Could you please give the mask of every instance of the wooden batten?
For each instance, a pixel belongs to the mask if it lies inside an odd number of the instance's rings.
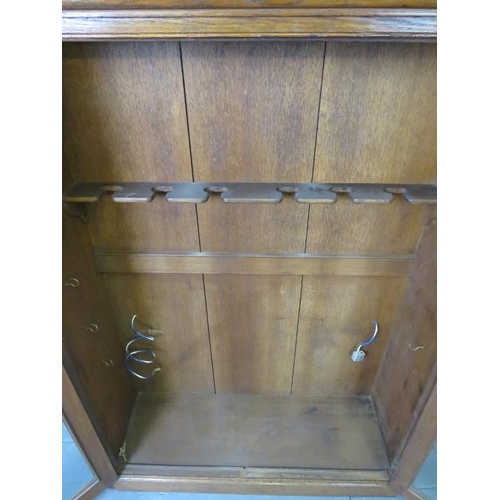
[[[104,273],[147,273],[170,274],[252,274],[273,275],[280,274],[315,275],[364,276],[409,276],[414,260],[413,255],[317,255],[311,254],[289,255],[241,254],[228,254],[201,252],[199,253],[159,254],[94,254],[94,259],[97,271]]]

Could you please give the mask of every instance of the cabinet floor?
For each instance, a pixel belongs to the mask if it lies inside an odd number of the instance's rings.
[[[370,399],[366,397],[282,396],[236,394],[187,394],[141,393],[137,400],[125,441],[129,465],[154,465],[200,467],[243,467],[363,470],[385,470],[389,467],[382,439]]]

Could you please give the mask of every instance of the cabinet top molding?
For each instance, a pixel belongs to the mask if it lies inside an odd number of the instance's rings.
[[[281,8],[285,9],[296,8],[364,8],[437,9],[437,0],[187,0],[67,0],[62,0],[63,9],[107,10],[112,9],[126,10],[137,9],[179,9],[183,10],[194,9],[241,9],[250,8],[254,9],[267,8]]]
[[[187,3],[176,0],[63,0],[62,23],[62,41],[94,41],[213,39],[306,39],[419,40],[435,41],[437,36],[436,2],[425,0],[258,0],[193,0]]]

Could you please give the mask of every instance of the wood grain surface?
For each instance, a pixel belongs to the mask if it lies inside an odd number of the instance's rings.
[[[411,205],[396,196],[391,204],[367,205],[356,205],[341,195],[334,206],[318,205],[311,205],[309,221],[306,253],[334,253],[383,254],[387,253],[402,254],[413,254],[417,245],[424,221],[425,207],[421,205]]]
[[[106,276],[123,343],[135,337],[130,328],[130,320],[135,313],[140,321],[161,331],[154,342],[134,343],[134,347],[153,349],[161,366],[161,371],[157,372],[152,379],[146,381],[134,379],[139,390],[152,390],[170,392],[214,392],[214,388],[202,276],[198,274],[185,275],[129,274],[114,274]],[[142,375],[149,375],[152,367],[131,362],[132,368]]]
[[[363,44],[327,43],[318,132],[314,177],[314,182],[370,182],[436,183],[436,46],[432,44],[401,44],[379,43]]]
[[[63,255],[62,264],[62,334],[63,344],[72,364],[71,376],[78,378],[79,386],[85,399],[92,406],[91,415],[94,424],[105,447],[113,456],[117,456],[119,448],[122,444],[136,394],[123,365],[124,354],[110,307],[110,303],[103,281],[103,276],[96,273],[92,260],[92,247],[86,226],[78,219],[63,215],[62,228]],[[78,280],[78,287],[66,286],[66,283],[75,283],[72,279]],[[102,362],[110,358],[114,365],[108,367]],[[89,330],[94,323],[99,329],[95,333]]]
[[[80,44],[64,44],[63,49],[63,153],[65,162],[70,168],[76,182],[155,181],[192,181],[179,44],[170,43]],[[162,203],[159,198],[147,206],[115,204],[105,198],[101,203],[89,205],[90,229],[96,249],[102,251],[120,248],[124,251],[178,250],[193,251],[199,250],[195,207]]]
[[[213,9],[194,9],[174,10],[170,9],[142,10],[133,9],[109,10],[63,10],[62,21],[62,38],[66,41],[98,41],[208,39],[334,39],[347,40],[351,39],[405,41],[419,40],[435,42],[437,35],[436,9],[329,8],[291,8],[276,9],[258,8],[236,9],[227,8]]]
[[[205,280],[208,315],[217,393],[290,394],[301,281],[301,276],[211,275],[206,275]]]
[[[436,183],[436,47],[429,45],[327,43],[313,181],[318,182],[356,182]],[[311,206],[308,234],[307,252],[320,253],[332,252],[411,253],[415,250],[424,220],[425,207],[405,205],[397,196],[390,205],[353,206],[340,196],[334,208],[325,206]]]
[[[117,474],[96,431],[91,421],[88,416],[76,389],[71,380],[67,371],[63,365],[62,370],[62,391],[63,421],[72,434],[85,457],[90,463],[93,472],[97,477],[95,478],[102,487],[100,491],[112,485],[117,480]]]
[[[182,53],[186,84],[186,94],[193,155],[194,181],[219,182],[309,182],[311,177],[324,48],[324,43],[272,43],[266,42],[246,43],[200,43],[182,42]]]
[[[391,482],[395,490],[401,493],[405,496],[405,500],[410,499],[420,500],[420,498],[415,496],[411,497],[411,491],[408,495],[404,494],[410,489],[424,462],[427,458],[437,438],[437,382],[432,388],[431,392],[427,400],[422,406],[418,421],[412,430],[411,434],[405,445],[398,462],[389,471]]]
[[[130,454],[129,463],[148,463],[160,465],[286,467],[303,467],[325,469],[357,469],[382,470],[388,467],[384,448],[369,398],[339,398],[270,396],[233,394],[168,396],[160,394],[141,394],[136,405],[127,436],[127,443]]]
[[[87,205],[89,216],[91,222],[89,227],[94,244],[95,251],[104,253],[115,252],[154,252],[177,251],[199,251],[199,239],[196,215],[196,207],[191,204],[173,204],[167,203],[159,197],[150,203],[125,204],[115,203],[109,198],[105,198],[98,203]]]
[[[408,280],[403,277],[305,276],[303,284],[292,394],[355,395],[369,395],[390,337],[395,316]],[[373,320],[379,321],[379,333],[375,341],[364,349],[367,354],[362,362],[353,362],[350,356],[357,346],[371,337],[374,327]]]
[[[71,358],[114,454],[122,441],[133,393],[132,381],[118,361],[110,369],[102,363],[102,355],[122,360],[132,314],[162,331],[154,344],[162,370],[149,382],[135,381],[142,394],[127,438],[134,465],[235,467],[286,467],[384,471],[388,468],[384,439],[391,460],[400,457],[421,412],[435,368],[435,208],[408,205],[399,195],[388,205],[356,205],[341,193],[336,205],[299,205],[287,194],[281,204],[251,205],[224,203],[215,196],[200,205],[168,203],[159,196],[150,204],[118,204],[106,198],[87,206],[88,228],[78,219],[65,216],[64,278],[85,276],[82,288],[64,288],[63,335]],[[430,44],[315,42],[157,42],[63,45],[63,160],[77,182],[258,182],[435,183],[436,177],[436,47]],[[435,37],[435,12],[416,9],[394,9],[396,0],[355,2],[328,2],[328,9],[324,0],[307,0],[300,5],[276,0],[251,5],[284,9],[251,8],[248,0],[197,0],[192,9],[172,10],[177,0],[135,0],[92,3],[92,11],[82,0],[66,1],[63,22],[66,38],[124,40],[129,38],[244,37]],[[129,476],[131,488],[222,491],[258,493],[391,494],[386,477],[293,480],[289,478],[247,477],[204,476],[184,470],[183,477],[157,478],[146,485],[134,473]],[[358,343],[370,337],[374,319],[380,322],[380,333],[362,364],[352,362],[349,356]],[[84,328],[94,322],[106,334],[96,340]],[[369,398],[372,388],[382,437]],[[411,351],[407,345],[423,343],[426,348]],[[423,1],[420,8],[434,8]]]
[[[224,9],[261,8],[278,8],[282,7],[291,8],[330,8],[334,7],[353,8],[403,8],[434,9],[438,6],[436,0],[190,0],[189,9],[206,9],[211,8]],[[62,0],[62,9],[172,9],[183,9],[187,7],[186,2],[181,0]]]
[[[373,398],[391,462],[400,453],[419,414],[419,402],[428,387],[432,388],[432,378],[436,377],[435,367],[437,347],[436,324],[436,211],[435,207],[427,207],[427,219],[416,255],[416,266],[401,304],[391,336],[391,340],[380,368],[373,390]],[[410,344],[414,348],[422,344],[425,348],[414,351],[410,349]]]
[[[142,475],[146,469],[153,475],[161,475],[187,479],[202,476],[206,478],[233,479],[258,479],[265,480],[290,479],[310,480],[351,481],[361,480],[368,481],[382,481],[388,479],[387,470],[365,470],[339,469],[323,469],[292,468],[290,467],[284,468],[272,467],[274,468],[230,466],[229,467],[219,466],[186,466],[182,467],[163,465],[157,465],[147,466],[128,462],[122,469],[122,475]],[[153,398],[161,396],[153,393],[147,394]],[[333,398],[336,403],[339,398]]]
[[[64,158],[70,166],[75,181],[142,181],[146,179],[163,182],[167,178],[171,181],[192,181],[179,47],[178,43],[127,43],[123,44],[63,44],[63,132]]]
[[[350,479],[312,478],[308,479],[282,478],[270,479],[257,477],[252,478],[240,477],[233,478],[219,477],[210,477],[194,474],[188,478],[177,475],[152,475],[145,473],[140,475],[134,474],[122,474],[114,485],[114,489],[129,491],[181,492],[190,493],[213,493],[261,495],[321,496],[326,497],[337,496],[362,495],[392,497],[396,494],[386,479]]]
[[[280,204],[272,205],[250,205],[225,204],[216,199],[212,199],[202,205],[198,206],[198,212],[200,232],[201,250],[207,252],[271,253],[300,253],[305,251],[305,247],[308,216],[308,206],[298,204],[291,198],[285,198]]]
[[[270,275],[279,274],[359,276],[406,276],[410,274],[414,261],[413,255],[355,255],[351,254],[337,255],[291,254],[273,254],[203,253],[195,253],[143,254],[133,253],[111,254],[96,254],[94,258],[96,269],[103,273],[162,273],[249,274]]]
[[[182,43],[182,51],[195,181],[214,182],[311,182],[315,138],[324,48],[323,43],[210,43]],[[201,244],[202,251],[272,252],[300,252],[304,250],[308,207],[295,205],[292,200],[285,199],[279,206],[258,206],[224,205],[213,200],[198,207]]]

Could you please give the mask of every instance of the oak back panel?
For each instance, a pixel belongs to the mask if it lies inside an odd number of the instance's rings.
[[[435,46],[425,44],[314,42],[186,42],[66,44],[64,48],[63,113],[64,157],[76,181],[112,181],[211,182],[434,182],[436,165],[435,126]],[[165,368],[149,383],[137,382],[141,389],[174,392],[243,392],[273,394],[369,395],[407,282],[405,276],[326,276],[221,274],[157,275],[134,273],[109,275],[106,279],[122,349],[128,337],[130,315],[137,312],[166,332],[156,346],[159,361]],[[245,258],[241,254],[337,254],[410,256],[415,252],[425,218],[425,209],[397,198],[390,205],[355,205],[341,194],[336,205],[297,204],[289,194],[279,205],[226,205],[216,197],[201,205],[167,203],[160,195],[150,204],[117,204],[108,199],[89,205],[90,233],[96,253],[230,252],[236,258]],[[356,365],[349,360],[350,352],[369,330],[373,319],[381,320],[381,336],[364,363]]]

